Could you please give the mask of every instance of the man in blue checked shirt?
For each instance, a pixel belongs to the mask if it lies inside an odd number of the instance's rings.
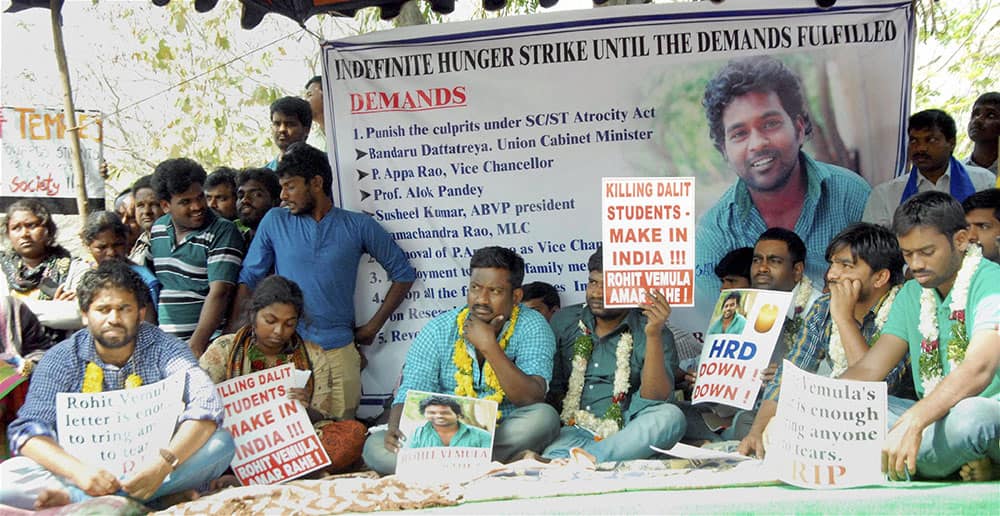
[[[396,454],[405,444],[399,426],[407,391],[413,390],[492,399],[499,403],[498,420],[493,443],[493,459],[506,462],[528,449],[539,454],[559,433],[559,416],[544,400],[553,369],[555,341],[552,331],[542,315],[520,303],[523,296],[524,260],[509,248],[487,247],[476,251],[471,258],[467,305],[446,312],[431,320],[416,337],[407,354],[401,384],[390,412],[388,430],[373,433],[366,441],[363,454],[366,464],[373,470],[383,475],[395,472]]]
[[[33,372],[27,399],[16,420],[6,429],[13,458],[1,464],[3,484],[0,488],[0,503],[27,509],[34,509],[79,502],[89,498],[117,493],[142,501],[156,501],[170,495],[183,495],[206,484],[226,470],[235,452],[232,436],[220,426],[223,419],[223,404],[210,378],[199,366],[187,344],[142,320],[150,302],[148,287],[126,262],[111,260],[86,273],[76,291],[86,327],[48,351]],[[56,397],[60,393],[95,392],[117,390],[137,385],[153,384],[173,375],[184,375],[184,407],[169,445],[144,464],[140,464],[130,473],[120,477],[96,464],[85,464],[58,445]]]

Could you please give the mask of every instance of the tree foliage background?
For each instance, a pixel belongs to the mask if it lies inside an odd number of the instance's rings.
[[[313,17],[304,30],[290,19],[269,14],[254,31],[239,27],[240,3],[223,1],[208,13],[195,13],[192,2],[177,0],[160,9],[147,2],[96,1],[65,4],[64,30],[77,108],[104,111],[105,157],[110,166],[108,195],[112,196],[167,157],[187,156],[200,161],[209,171],[221,165],[237,167],[262,165],[274,157],[267,105],[282,95],[301,95],[307,78],[320,73],[320,41],[391,28],[399,23],[444,23],[466,19],[527,14],[541,11],[536,0],[515,0],[500,12],[483,12],[479,0],[458,0],[456,12],[444,17],[432,12],[425,2],[411,2],[394,24],[379,20],[376,8],[360,11],[355,18]],[[1000,0],[972,0],[944,2],[916,0],[919,30],[914,79],[913,110],[938,107],[952,113],[964,129],[972,103],[977,94],[998,87],[990,80],[1000,75]],[[62,105],[46,11],[34,9],[19,14],[3,14],[2,77],[0,97],[5,105]],[[964,156],[970,147],[962,130],[958,152]],[[561,7],[591,5],[564,0]]]

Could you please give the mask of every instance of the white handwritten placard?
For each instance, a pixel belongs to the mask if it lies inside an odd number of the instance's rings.
[[[121,478],[129,476],[144,463],[158,456],[159,450],[168,445],[175,429],[176,422],[183,410],[184,374],[177,374],[158,382],[136,388],[96,393],[58,393],[56,397],[57,411],[57,430],[59,445],[70,454],[87,464],[105,469]]]
[[[74,174],[68,124],[63,110],[56,108],[2,106],[0,113],[0,198],[15,199],[30,197],[54,200],[73,200],[78,189]],[[77,110],[76,116],[87,194],[89,199],[104,199],[104,182],[99,172],[103,141],[102,118],[100,112]]]
[[[881,483],[884,479],[881,470],[881,451],[886,435],[887,387],[885,382],[869,382],[840,380],[807,373],[786,360],[783,364],[782,388],[777,413],[767,430],[767,461],[773,462],[781,480],[800,487],[824,489],[860,486]]]

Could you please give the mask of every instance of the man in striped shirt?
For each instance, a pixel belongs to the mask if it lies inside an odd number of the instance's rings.
[[[152,179],[153,186],[165,215],[155,222],[150,233],[150,256],[156,276],[163,285],[158,308],[159,324],[164,331],[188,342],[196,357],[203,353],[213,335],[222,325],[225,308],[229,302],[240,271],[243,255],[244,240],[233,223],[215,215],[208,207],[203,189],[207,173],[198,163],[186,158],[165,160],[157,166]]]

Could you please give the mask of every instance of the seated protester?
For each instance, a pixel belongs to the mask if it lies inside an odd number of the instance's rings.
[[[75,295],[78,284],[84,273],[96,267],[107,260],[127,260],[126,254],[128,229],[116,213],[105,211],[97,211],[89,214],[80,234],[80,239],[87,251],[86,256],[74,260],[69,276],[65,283],[66,289]],[[148,287],[151,300],[150,309],[146,311],[146,321],[155,324],[156,320],[155,310],[159,300],[159,294],[162,287],[158,279],[148,268],[128,262],[133,270],[140,276]]]
[[[807,254],[805,244],[797,234],[784,228],[774,227],[767,230],[760,235],[754,247],[751,265],[751,287],[757,289],[792,292],[792,299],[768,367],[762,375],[766,381],[774,372],[790,348],[812,305],[822,292],[814,288],[810,279],[805,275]],[[738,410],[719,404],[721,413],[727,417],[733,412],[731,423],[720,435],[726,440],[740,440],[748,434],[757,410]],[[686,438],[714,440],[715,438],[706,426],[704,419],[697,414],[709,407],[699,404],[684,411],[688,417],[688,431]]]
[[[355,420],[335,421],[331,414],[337,402],[333,392],[335,370],[320,346],[302,339],[296,330],[296,325],[303,313],[303,294],[297,284],[281,276],[270,276],[259,283],[249,302],[247,323],[234,333],[216,338],[199,360],[200,365],[216,383],[287,363],[293,364],[296,369],[308,371],[312,373],[304,388],[293,388],[288,397],[302,401],[323,442],[334,465],[329,469],[339,471],[348,468],[360,459],[366,432],[365,425]]]
[[[55,344],[46,333],[44,328],[31,310],[17,298],[3,295],[0,299],[0,339],[2,339],[2,352],[0,358],[12,366],[23,375],[28,377],[29,381],[20,384],[0,399],[0,424],[5,428],[13,421],[19,408],[23,405],[28,389],[31,373],[46,351]],[[0,461],[7,459],[7,449],[0,450]]]
[[[561,418],[564,424],[557,439],[542,453],[545,458],[568,458],[572,448],[581,448],[593,456],[596,462],[643,459],[653,455],[649,445],[670,449],[684,435],[685,419],[680,409],[669,401],[673,390],[673,373],[677,366],[677,357],[671,332],[664,327],[672,309],[661,293],[651,290],[646,294],[647,302],[634,309],[605,309],[602,250],[598,249],[588,260],[589,277],[586,293],[586,303],[565,308],[555,315],[551,323],[558,345],[556,360],[562,363],[563,377],[553,377],[551,390],[565,393]]]
[[[280,206],[281,201],[280,197],[281,187],[276,175],[273,171],[265,168],[250,168],[241,170],[237,175],[236,180],[237,187],[236,204],[238,218],[235,222],[247,241],[247,248],[264,216],[270,209]]]
[[[0,294],[36,300],[71,299],[73,294],[61,288],[69,272],[72,259],[68,251],[56,243],[57,227],[47,207],[38,199],[23,199],[12,203],[7,210],[4,222],[5,235],[11,247],[0,254],[0,266],[3,270],[3,275],[0,279]]]
[[[2,339],[4,360],[12,360],[15,355],[31,365],[16,364],[18,368],[29,374],[47,350],[55,344],[45,332],[44,328],[33,312],[16,297],[4,296],[0,298],[0,339]]]
[[[543,282],[537,281],[523,285],[523,304],[537,311],[543,315],[547,321],[551,321],[553,315],[561,308],[561,304],[558,292],[551,284]]]
[[[924,192],[911,197],[895,211],[892,228],[914,279],[907,281],[897,295],[879,339],[863,357],[840,377],[848,380],[881,381],[908,353],[919,401],[888,397],[889,432],[882,453],[882,467],[892,480],[917,476],[924,478],[944,478],[958,471],[964,480],[988,480],[1000,459],[1000,331],[1000,266],[982,257],[978,246],[969,246],[967,225],[961,205],[945,192]],[[843,334],[844,348],[857,347],[860,336]]]
[[[137,264],[149,267],[151,263],[146,263],[149,255],[149,241],[151,229],[156,220],[162,216],[163,212],[155,191],[152,186],[152,174],[138,178],[133,184],[132,188],[135,205],[135,219],[143,231],[138,237],[129,254],[129,259]]]
[[[64,286],[70,272],[72,259],[68,251],[56,243],[57,227],[46,205],[37,199],[22,199],[11,204],[7,210],[3,225],[10,248],[0,253],[0,267],[4,273],[0,277],[0,296],[10,295],[21,299],[34,313],[43,325],[48,336],[54,343],[62,340],[73,330],[79,329],[82,325],[76,304],[71,302],[54,303],[50,301],[72,301],[74,293]]]
[[[969,227],[969,241],[981,245],[984,258],[1000,264],[1000,247],[997,243],[1000,238],[1000,188],[992,188],[975,193],[964,200],[962,204]],[[996,123],[1000,126],[1000,120]]]
[[[443,396],[430,396],[420,401],[419,406],[420,412],[427,421],[422,427],[417,428],[411,439],[406,441],[406,448],[443,447],[464,447],[489,448],[492,436],[486,431],[476,427],[468,425],[460,420],[462,413],[462,408],[456,399]]]
[[[831,362],[832,377],[840,376],[848,367],[857,363],[868,350],[873,338],[881,332],[903,279],[903,259],[896,237],[884,227],[867,223],[856,223],[847,227],[832,240],[827,249],[826,256],[829,267],[826,277],[831,292],[819,297],[808,312],[786,355],[786,359],[808,372],[816,373],[823,359]],[[763,457],[765,452],[764,429],[776,413],[782,372],[780,364],[775,378],[765,385],[763,400],[749,433],[742,441],[739,448],[740,453]],[[908,361],[904,359],[896,364],[885,379],[890,395],[913,398],[912,377],[909,372]]]
[[[720,290],[747,288],[751,287],[750,272],[751,264],[753,257],[753,247],[741,247],[728,252],[714,267],[714,272],[721,282]],[[683,390],[689,398],[695,379],[694,372],[700,360],[702,343],[695,339],[690,340],[684,338],[684,331],[680,332],[672,325],[668,323],[668,328],[673,331],[678,352],[680,367],[675,377],[678,388]],[[696,344],[690,345],[692,341]]]
[[[714,272],[721,282],[721,290],[744,288],[750,288],[751,284],[751,266],[753,259],[753,248],[749,247],[741,247],[733,250],[726,254],[714,268]]]
[[[953,156],[957,131],[954,119],[946,112],[936,109],[929,109],[911,115],[908,120],[908,156],[912,163],[911,172],[875,186],[872,190],[861,220],[882,225],[888,227],[892,222],[894,210],[909,198],[919,192],[934,191],[949,193],[961,202],[973,193],[993,187],[997,180],[996,174],[981,167],[962,163]]]
[[[374,433],[367,439],[364,449],[365,464],[382,475],[395,472],[396,454],[404,444],[399,425],[407,392],[413,390],[492,399],[499,403],[498,422],[494,435],[493,458],[504,463],[525,450],[540,452],[558,435],[559,419],[555,410],[544,402],[547,385],[551,378],[555,345],[551,329],[540,314],[521,305],[525,261],[509,248],[487,247],[476,250],[470,261],[471,275],[466,306],[448,311],[431,320],[416,337],[407,353],[402,380],[390,412],[388,430]]]
[[[0,503],[27,509],[74,503],[93,497],[111,494],[124,494],[141,501],[153,501],[165,496],[189,491],[215,478],[227,468],[236,450],[229,432],[219,428],[223,419],[223,406],[212,382],[200,368],[185,343],[142,321],[144,311],[149,308],[148,289],[140,277],[121,261],[111,259],[85,274],[78,289],[78,301],[88,326],[48,351],[35,369],[26,402],[7,431],[11,452],[17,456],[0,464],[4,480],[0,495]],[[96,465],[83,463],[58,445],[56,399],[58,393],[97,392],[122,389],[127,379],[131,385],[137,375],[142,384],[154,384],[174,374],[185,374],[184,407],[170,444],[148,463],[138,465],[133,473],[122,478]],[[88,371],[95,366],[101,371],[99,385],[90,385],[93,378]]]

